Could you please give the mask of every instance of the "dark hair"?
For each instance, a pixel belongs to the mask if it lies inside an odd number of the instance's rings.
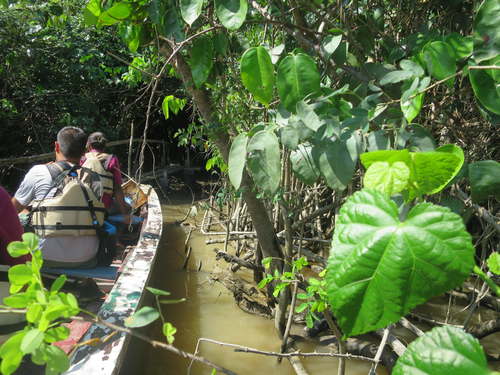
[[[87,140],[87,136],[85,132],[81,129],[77,127],[68,126],[63,128],[58,132],[57,137],[57,141],[60,147],[60,151],[66,158],[79,159],[84,153]]]
[[[95,149],[103,151],[106,146],[107,140],[105,136],[102,132],[94,132],[89,135],[87,143],[89,146]]]

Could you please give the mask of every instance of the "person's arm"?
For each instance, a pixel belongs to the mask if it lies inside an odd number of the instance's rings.
[[[121,186],[122,182],[120,166],[118,158],[114,154],[110,163],[109,167],[113,174],[114,184],[113,196],[118,206],[121,213],[124,217],[124,223],[129,224],[131,219],[130,214],[130,206],[126,203],[124,194],[123,190]]]
[[[18,213],[19,213],[25,209],[27,208],[27,207],[23,205],[14,197],[12,197],[11,201],[17,212]]]

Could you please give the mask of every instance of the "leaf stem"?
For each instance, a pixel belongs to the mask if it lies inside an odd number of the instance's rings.
[[[496,295],[500,297],[500,286],[495,283],[479,266],[475,265],[474,264],[473,271],[473,272],[481,278],[489,287]]]

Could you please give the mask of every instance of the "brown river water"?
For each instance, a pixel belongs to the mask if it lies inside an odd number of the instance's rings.
[[[149,284],[172,292],[171,298],[187,298],[184,303],[166,305],[163,310],[166,320],[172,323],[177,329],[174,345],[181,349],[191,352],[195,351],[198,339],[202,337],[245,346],[267,351],[279,351],[280,341],[275,331],[274,321],[244,312],[236,305],[231,293],[221,284],[210,279],[210,273],[228,270],[229,266],[223,261],[216,261],[213,250],[214,246],[222,249],[223,244],[209,245],[205,244],[206,239],[218,237],[204,235],[197,231],[193,231],[189,241],[192,251],[186,271],[182,269],[185,258],[184,246],[189,228],[201,224],[202,213],[196,217],[188,220],[190,226],[173,223],[183,218],[190,208],[190,204],[164,204],[163,209],[165,221],[163,241],[161,245],[162,261],[161,270],[155,271],[155,279]],[[295,373],[287,359],[278,364],[276,358],[253,354],[234,352],[233,349],[205,342],[200,345],[200,355],[241,375],[260,374],[290,375]],[[176,355],[147,346],[147,355],[142,362],[141,373],[149,375],[188,374],[189,361]],[[311,375],[336,374],[338,362],[335,358],[312,358],[302,362]],[[351,375],[366,375],[371,367],[368,362],[348,361],[346,374]],[[190,375],[211,374],[211,369],[195,362],[191,368]],[[329,351],[326,347],[315,347],[310,344],[300,344],[300,351]],[[376,374],[388,374],[381,366]]]

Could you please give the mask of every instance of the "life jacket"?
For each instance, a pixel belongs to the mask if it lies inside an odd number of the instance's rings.
[[[52,186],[43,199],[32,201],[31,224],[36,234],[45,238],[51,237],[72,236],[97,235],[97,228],[103,225],[105,212],[105,208],[92,187],[97,183],[100,189],[101,183],[92,171],[77,165],[73,166],[65,162],[55,162],[47,165],[52,178]],[[55,196],[47,199],[47,195],[56,188]]]
[[[113,155],[105,153],[97,152],[89,152],[85,154],[86,159],[82,166],[87,168],[93,171],[99,175],[102,179],[103,189],[105,193],[112,195],[114,188],[114,178],[113,173],[109,171],[109,164]]]

